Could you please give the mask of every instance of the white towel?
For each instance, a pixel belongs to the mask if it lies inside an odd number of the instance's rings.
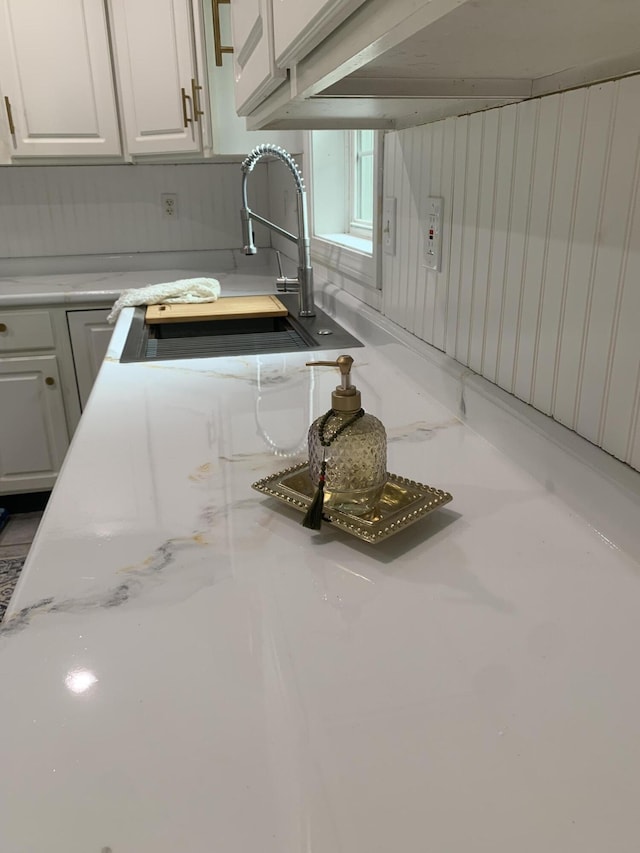
[[[217,300],[221,291],[219,282],[215,279],[202,277],[198,278],[179,280],[172,282],[131,289],[123,292],[115,303],[107,319],[109,323],[115,323],[116,319],[122,308],[126,307],[164,303],[200,303],[213,302]]]

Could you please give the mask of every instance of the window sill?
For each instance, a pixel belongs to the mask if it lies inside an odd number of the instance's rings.
[[[344,233],[335,233],[333,234],[322,234],[316,235],[318,240],[337,245],[366,255],[371,258],[373,254],[373,244],[371,240]]]
[[[325,235],[313,237],[311,241],[312,258],[323,265],[339,274],[369,288],[377,288],[377,266],[371,242],[343,234],[338,234],[329,236],[343,238],[339,240],[328,239],[329,235]],[[368,251],[364,251],[355,246],[367,246]]]

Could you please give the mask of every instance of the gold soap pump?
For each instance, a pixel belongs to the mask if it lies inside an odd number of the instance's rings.
[[[380,420],[362,409],[360,392],[351,382],[351,370],[354,360],[350,355],[340,355],[336,361],[309,362],[306,366],[328,366],[340,368],[341,383],[331,394],[331,408],[311,424],[308,434],[309,460],[309,475],[317,490],[302,523],[306,527],[317,530],[321,527],[323,508],[333,509],[351,515],[362,516],[374,510],[387,482],[387,448],[386,431]]]

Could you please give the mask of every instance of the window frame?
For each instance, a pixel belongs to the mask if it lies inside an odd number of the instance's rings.
[[[313,130],[305,133],[305,159],[308,164],[307,171],[309,190],[309,213],[311,250],[312,260],[326,267],[328,271],[337,275],[345,282],[345,289],[349,290],[349,282],[353,281],[357,285],[358,295],[373,290],[381,291],[381,219],[383,146],[384,132],[375,130],[374,135],[374,176],[373,224],[366,237],[351,232],[352,204],[351,185],[347,180],[344,195],[344,225],[342,231],[318,233],[315,205],[314,176],[316,171],[314,159]],[[349,167],[353,147],[350,141],[351,130],[332,131],[343,134],[344,161],[341,165],[343,175],[352,173]],[[364,285],[364,290],[360,289],[359,285]],[[376,296],[371,301],[376,302]]]
[[[373,219],[375,204],[375,154],[376,144],[375,131],[371,131],[373,135],[373,147],[363,153],[361,149],[357,137],[364,131],[360,130],[353,130],[349,132],[349,156],[348,169],[350,190],[349,194],[350,206],[348,219],[348,234],[368,240],[373,240]],[[360,171],[361,164],[363,157],[372,158],[373,181],[374,187],[374,198],[372,204],[372,221],[365,220],[358,216],[360,212],[360,198],[362,178]]]

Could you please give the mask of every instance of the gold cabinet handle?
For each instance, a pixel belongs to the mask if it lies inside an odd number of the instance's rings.
[[[186,92],[184,88],[181,88],[182,101],[183,117],[184,127],[187,128],[189,124],[193,122],[193,117],[188,115],[187,110],[187,101],[191,102],[191,98]],[[190,108],[189,112],[193,113],[192,112],[192,106],[190,102]]]
[[[46,377],[45,381],[46,385],[51,386],[55,385],[55,379],[52,377]]]
[[[232,0],[212,0],[214,48],[216,66],[222,66],[223,62],[223,54],[234,52],[232,46],[223,46],[221,42],[221,31],[219,9],[220,4],[229,4]]]
[[[6,332],[7,330],[7,325],[4,323],[0,323],[0,333]]]
[[[10,101],[8,97],[4,96],[5,109],[6,111],[9,126],[10,134],[15,136],[15,127],[12,114],[12,110]]]
[[[202,86],[197,84],[196,80],[192,77],[191,82],[191,88],[194,119],[198,122],[200,116],[204,115],[204,111],[200,109],[200,98],[198,92],[202,90]]]

